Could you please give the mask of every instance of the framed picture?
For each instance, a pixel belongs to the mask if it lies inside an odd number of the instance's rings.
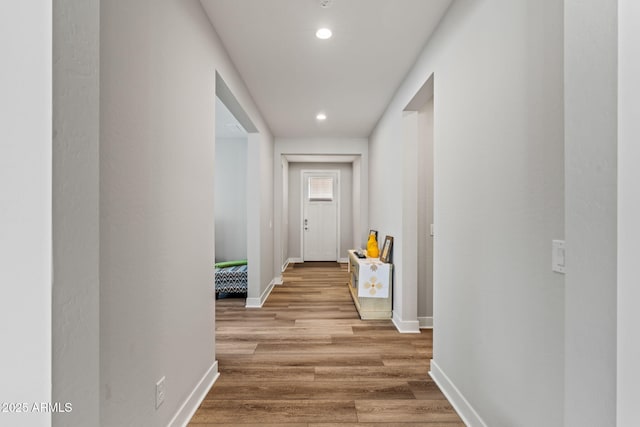
[[[376,230],[371,229],[369,232],[369,238],[372,235],[374,235],[377,242],[378,240],[378,231]]]
[[[391,259],[393,244],[393,237],[387,235],[385,238],[384,244],[380,255],[380,260],[385,263],[389,263]]]

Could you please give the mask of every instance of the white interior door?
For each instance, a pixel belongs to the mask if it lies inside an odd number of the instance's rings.
[[[339,202],[338,191],[338,171],[315,171],[313,172],[303,172],[302,222],[303,256],[303,261],[338,261],[338,206]]]

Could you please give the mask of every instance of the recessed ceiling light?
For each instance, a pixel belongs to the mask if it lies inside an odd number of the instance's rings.
[[[332,36],[332,32],[330,29],[326,28],[320,28],[316,33],[316,37],[320,39],[328,39]]]
[[[322,121],[326,120],[327,117],[326,114],[322,113],[318,113],[320,114],[317,114],[316,119],[320,121]]]

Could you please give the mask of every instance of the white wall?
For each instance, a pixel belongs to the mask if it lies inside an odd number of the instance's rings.
[[[213,285],[214,235],[214,135],[216,72],[220,74],[259,131],[262,146],[257,157],[271,166],[271,135],[212,28],[198,1],[170,1],[116,0],[101,3],[100,269],[100,339],[101,425],[166,425],[173,419],[177,424],[185,420],[216,376]],[[155,382],[166,375],[166,400],[159,410],[155,410]],[[271,182],[267,173],[262,190],[263,198],[270,197]],[[269,244],[270,234],[261,228],[262,244]]]
[[[483,2],[459,1],[454,4],[399,89],[371,137],[370,158],[370,204],[370,225],[396,236],[394,292],[410,285],[401,281],[406,256],[403,252],[403,233],[416,233],[403,227],[406,205],[404,177],[414,165],[403,150],[403,110],[431,74],[435,72],[434,105],[435,218],[434,263],[434,357],[431,370],[472,425],[509,426],[559,426],[563,424],[564,304],[563,277],[550,269],[551,239],[563,238],[563,224],[562,4],[551,0],[537,2],[488,0]],[[410,296],[402,295],[406,305]]]
[[[640,357],[640,340],[638,336],[638,325],[640,325],[640,311],[636,305],[640,298],[640,288],[637,281],[640,276],[640,264],[636,261],[640,250],[640,227],[638,223],[640,216],[640,193],[637,186],[640,181],[640,170],[637,166],[640,162],[640,123],[637,118],[640,107],[640,87],[637,77],[640,73],[640,28],[637,24],[640,20],[640,3],[632,0],[618,0],[619,33],[618,92],[618,254],[617,337],[617,427],[640,425],[640,409],[637,404],[640,393],[640,369],[637,362]]]
[[[248,140],[249,159],[248,166],[248,181],[253,188],[249,188],[248,213],[248,229],[249,241],[248,245],[249,273],[249,283],[247,304],[255,306],[264,303],[271,285],[279,278],[279,269],[274,268],[274,186],[273,161],[274,151],[272,138],[256,133],[251,133]],[[258,286],[254,285],[257,280]]]
[[[52,67],[52,3],[46,1],[0,2],[0,50],[4,66],[0,71],[0,127],[2,131],[0,146],[0,286],[2,293],[0,300],[0,328],[2,339],[0,357],[0,402],[51,402],[51,300],[52,275],[51,270],[51,211],[52,161],[51,142],[52,114],[51,83]],[[0,413],[0,424],[15,426],[48,426],[51,421],[51,413]]]
[[[55,0],[53,4],[53,265],[54,271],[52,317],[53,350],[52,359],[52,397],[54,402],[69,402],[73,404],[73,412],[53,415],[53,424],[63,426],[99,425],[99,361],[100,357],[99,314],[99,66],[100,3],[96,0],[82,2],[63,0]]]
[[[290,177],[289,172],[289,163],[285,158],[281,157],[281,164],[280,173],[281,177],[282,199],[278,206],[278,211],[281,212],[281,219],[274,224],[279,230],[279,241],[281,242],[280,255],[276,260],[276,262],[280,262],[282,260],[287,261],[289,257],[289,246],[288,242],[289,226],[290,221],[289,216],[289,181]]]
[[[565,148],[567,273],[566,277],[565,410],[564,426],[614,425],[616,414],[616,240],[617,76],[617,0],[565,0]]]
[[[274,196],[274,166],[273,161],[275,152],[273,139],[269,136],[265,135],[261,135],[261,144],[260,159],[261,157],[260,177],[261,187],[260,185],[261,208],[260,212],[262,220],[261,227],[261,234],[262,236],[260,258],[262,283],[265,287],[271,283],[276,282],[280,270],[275,268],[275,262],[274,249],[275,245],[274,238]]]
[[[400,193],[402,198],[397,212],[401,220],[401,229],[400,234],[391,234],[395,237],[401,237],[395,239],[392,253],[393,271],[393,321],[399,331],[407,333],[419,333],[419,325],[417,308],[418,304],[418,232],[418,193],[420,185],[418,171],[419,160],[418,151],[418,118],[416,112],[404,111],[402,121],[402,132],[399,136],[399,142],[402,148],[401,153],[402,168],[399,172],[401,179]],[[391,173],[391,167],[387,167]]]
[[[417,121],[418,127],[418,189],[418,231],[417,235],[418,245],[418,299],[418,317],[428,322],[433,315],[433,238],[430,234],[430,224],[433,224],[433,172],[434,168],[433,157],[433,116],[434,108],[433,97],[418,111]]]
[[[362,158],[358,157],[352,164],[352,208],[353,212],[352,231],[352,237],[351,242],[357,247],[366,247],[366,242],[367,236],[363,235],[363,229],[368,223],[368,215],[366,216],[367,220],[364,227],[363,224],[363,220],[365,217],[362,213],[366,208],[362,205],[361,201],[364,197],[362,193],[368,190],[366,183],[363,190],[362,175]]]
[[[215,249],[216,261],[225,261],[247,259],[247,138],[216,138],[215,157]]]
[[[340,251],[339,258],[348,258],[347,250],[353,248],[353,211],[352,196],[353,184],[352,180],[353,170],[352,163],[289,163],[289,168],[288,217],[289,221],[288,234],[288,251],[287,258],[302,259],[303,255],[301,244],[302,216],[301,218],[302,197],[301,178],[303,170],[340,170],[339,194],[340,198],[339,204],[340,210]]]
[[[359,246],[365,243],[369,227],[368,214],[368,185],[369,179],[368,138],[276,138],[273,155],[273,170],[278,172],[274,174],[274,184],[275,191],[273,195],[275,238],[273,253],[277,254],[274,260],[274,269],[279,272],[287,260],[283,258],[283,247],[289,245],[288,224],[283,225],[284,220],[288,218],[284,217],[283,198],[292,196],[284,194],[283,187],[289,188],[283,181],[283,176],[290,180],[297,178],[289,173],[282,164],[282,159],[288,155],[309,155],[321,157],[334,155],[341,156],[351,156],[357,158],[353,163],[353,170],[358,172],[358,176],[353,178],[353,185],[360,184],[360,188],[352,188],[352,194],[357,196],[360,191],[359,201],[359,206],[353,206],[353,224],[354,229],[353,234],[354,244]],[[291,253],[290,247],[288,249],[287,253]]]

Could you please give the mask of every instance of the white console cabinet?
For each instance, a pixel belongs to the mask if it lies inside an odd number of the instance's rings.
[[[349,267],[350,277],[348,285],[352,297],[359,314],[362,319],[390,319],[392,315],[392,264],[382,262],[377,258],[358,258],[355,254],[355,250],[349,250]]]

